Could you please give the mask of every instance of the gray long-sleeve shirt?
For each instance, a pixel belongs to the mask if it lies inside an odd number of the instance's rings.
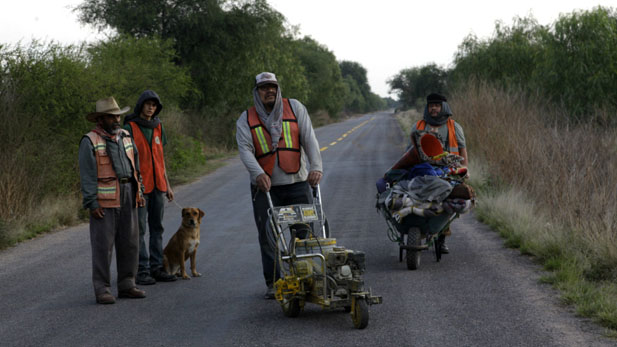
[[[286,174],[278,165],[278,157],[276,160],[271,179],[271,184],[274,186],[290,184],[307,180],[309,170],[323,172],[321,155],[319,145],[314,132],[311,121],[305,106],[295,99],[289,99],[290,103],[298,122],[301,151],[301,167],[297,174]],[[247,111],[244,111],[237,121],[237,127],[236,138],[241,159],[249,172],[251,183],[255,184],[257,177],[261,174],[265,173],[259,164],[255,156],[255,150],[251,133],[247,118]]]
[[[88,137],[84,136],[80,142],[79,151],[79,160],[81,189],[83,197],[82,203],[84,208],[89,209],[95,209],[99,207],[97,196],[98,179],[97,178],[97,167],[93,144]],[[106,141],[106,149],[118,178],[129,178],[133,177],[133,169],[130,161],[126,154],[123,146],[121,146],[123,135],[119,135],[118,143],[108,138],[104,138]],[[137,151],[134,151],[136,169],[139,173],[139,160]],[[133,140],[133,148],[137,148],[136,147]]]

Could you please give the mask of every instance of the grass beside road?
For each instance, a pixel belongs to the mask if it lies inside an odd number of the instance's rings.
[[[541,279],[559,289],[564,304],[572,305],[579,316],[591,318],[606,328],[606,335],[617,336],[617,164],[617,129],[560,121],[565,116],[521,95],[506,93],[487,86],[478,86],[450,96],[454,119],[464,127],[470,159],[470,184],[478,191],[479,201],[474,212],[478,219],[491,227],[503,237],[505,246],[519,249],[523,254],[530,255],[550,273]],[[420,116],[416,111],[396,114],[406,134]]]
[[[24,160],[25,156],[16,155],[11,151],[0,152],[0,163],[5,164],[0,172],[0,196],[4,197],[0,202],[0,249],[12,246],[19,242],[33,238],[40,234],[88,221],[88,212],[82,208],[77,161],[77,146],[72,147],[56,151],[64,154],[63,158],[74,164],[74,172],[66,173],[66,179],[71,181],[72,191],[59,194],[44,194],[49,188],[46,183],[45,177],[56,173],[41,169],[40,163]],[[167,108],[160,115],[166,130],[169,143],[165,147],[166,164],[172,188],[182,184],[190,183],[224,165],[227,160],[237,154],[234,133],[236,120],[239,115],[217,116],[208,117],[203,114],[189,113],[172,108]],[[329,124],[354,115],[342,115],[338,118],[331,117],[324,110],[310,114],[314,127]],[[13,130],[11,134],[18,135],[29,130],[16,123],[17,117],[11,117],[11,112],[0,113],[0,121]],[[23,151],[31,156],[36,150],[36,146],[30,147],[24,146]],[[0,107],[12,105],[12,101],[0,99]],[[6,144],[9,139],[0,139],[0,144]],[[81,134],[75,134],[77,140]]]

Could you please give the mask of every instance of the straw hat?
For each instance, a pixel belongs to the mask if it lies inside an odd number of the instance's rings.
[[[86,117],[88,121],[92,122],[96,122],[98,116],[111,114],[112,115],[120,115],[125,113],[129,111],[130,107],[127,106],[121,109],[119,107],[117,103],[113,97],[109,97],[107,98],[101,99],[96,102],[96,112],[89,113]]]

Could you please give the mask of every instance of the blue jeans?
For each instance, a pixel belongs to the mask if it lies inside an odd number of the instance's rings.
[[[164,213],[165,193],[154,189],[151,193],[145,194],[146,206],[138,208],[139,228],[139,261],[138,274],[149,274],[163,268],[163,241],[162,237],[164,230],[162,223]],[[149,232],[149,243],[147,248],[145,237],[147,228]]]

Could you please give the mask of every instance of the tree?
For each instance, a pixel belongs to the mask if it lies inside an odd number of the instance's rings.
[[[342,76],[344,77],[348,92],[345,105],[346,110],[353,112],[370,112],[385,107],[385,102],[378,96],[372,92],[368,83],[367,72],[365,68],[360,63],[349,61],[341,61],[339,64]]]
[[[553,29],[543,35],[543,54],[538,61],[536,70],[534,74],[535,85],[540,86],[552,100],[563,103],[575,114],[579,116],[592,113],[592,109],[596,107],[608,107],[613,109],[617,108],[617,11],[600,7],[590,11],[579,11],[561,16],[553,25]]]
[[[390,91],[396,92],[401,103],[407,108],[418,106],[423,103],[423,99],[429,94],[435,92],[445,94],[447,93],[447,72],[433,63],[420,67],[410,68],[402,70],[388,81],[390,87]]]
[[[246,1],[196,0],[158,0],[145,2],[138,0],[86,0],[78,9],[81,21],[102,28],[110,27],[137,38],[150,37],[159,37],[172,40],[177,54],[176,63],[189,69],[192,80],[198,88],[202,97],[186,100],[185,104],[194,108],[209,107],[223,113],[236,112],[244,108],[252,102],[251,90],[255,75],[265,70],[274,72],[281,77],[280,81],[283,88],[294,95],[307,96],[307,87],[301,64],[291,51],[285,36],[284,17],[269,6],[265,0]]]
[[[325,47],[309,37],[293,41],[294,50],[294,54],[298,57],[304,68],[304,73],[308,83],[308,97],[306,101],[306,105],[309,111],[316,111],[320,109],[325,109],[330,115],[334,117],[342,110],[344,101],[345,92],[345,88],[339,65],[334,54]]]

